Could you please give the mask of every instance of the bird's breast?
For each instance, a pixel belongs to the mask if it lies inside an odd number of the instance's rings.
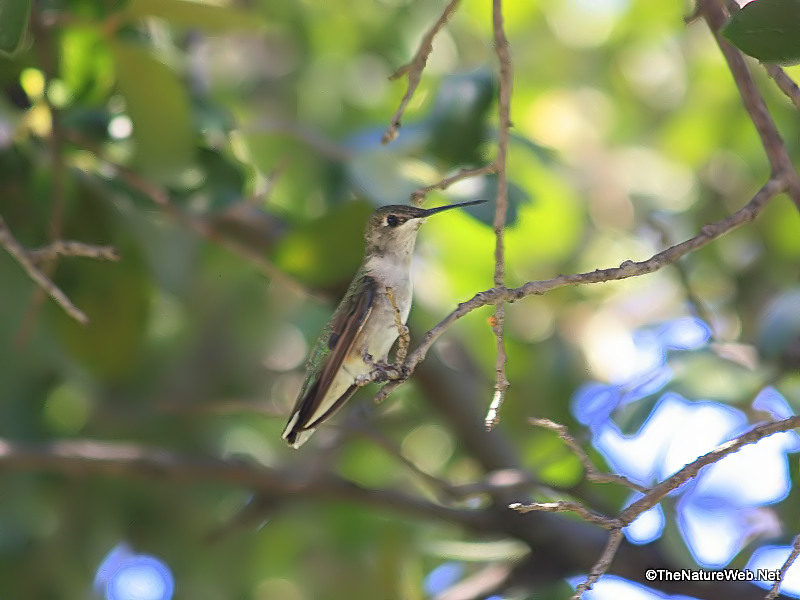
[[[413,287],[410,272],[410,261],[400,260],[394,260],[385,256],[376,256],[370,258],[365,265],[366,271],[376,282],[377,286],[376,309],[381,305],[385,311],[387,307],[394,315],[394,308],[386,295],[387,288],[391,288],[395,303],[401,315],[402,323],[406,322],[411,308]]]

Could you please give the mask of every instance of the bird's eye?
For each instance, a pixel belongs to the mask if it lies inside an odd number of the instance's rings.
[[[398,226],[402,223],[401,219],[397,216],[393,214],[391,214],[387,216],[386,220],[386,224],[391,227],[393,228]]]

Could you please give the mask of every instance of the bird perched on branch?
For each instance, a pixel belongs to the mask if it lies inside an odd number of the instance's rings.
[[[366,247],[363,262],[345,295],[315,345],[307,366],[307,373],[298,398],[282,436],[294,448],[300,447],[319,425],[331,417],[360,387],[370,381],[370,375],[386,363],[389,351],[405,327],[412,301],[411,260],[419,228],[427,217],[451,209],[484,203],[480,200],[427,209],[401,205],[379,207],[370,217],[365,230]]]

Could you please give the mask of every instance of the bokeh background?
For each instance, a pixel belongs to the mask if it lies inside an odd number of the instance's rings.
[[[462,394],[467,418],[478,418],[492,398],[495,350],[488,307],[471,313],[448,330],[419,375],[376,408],[367,389],[300,451],[288,449],[279,436],[301,382],[307,353],[361,260],[364,220],[377,204],[407,203],[411,192],[461,168],[491,161],[496,141],[496,72],[489,2],[465,0],[441,32],[396,141],[384,147],[379,141],[407,86],[388,77],[410,58],[445,3],[402,0],[324,1],[44,0],[33,3],[27,32],[15,52],[0,59],[0,212],[14,235],[29,249],[63,238],[117,247],[119,263],[67,257],[47,266],[54,280],[92,321],[83,327],[41,295],[15,260],[0,251],[0,436],[45,450],[55,439],[123,442],[191,457],[218,457],[300,473],[325,471],[370,488],[406,491],[435,501],[436,485],[409,466],[455,486],[483,480],[486,470],[432,396]],[[537,486],[524,493],[541,500],[571,496],[613,512],[636,498],[619,486],[586,485],[580,462],[554,433],[530,426],[529,417],[544,417],[566,425],[599,465],[649,486],[758,421],[793,414],[800,401],[800,285],[800,219],[791,201],[780,195],[756,220],[660,272],[619,282],[563,288],[507,306],[508,395],[498,431]],[[689,3],[636,0],[507,1],[504,11],[514,68],[507,266],[508,285],[644,259],[742,206],[769,176],[769,164],[713,38],[703,22],[684,24]],[[4,598],[167,598],[215,599],[429,598],[490,565],[512,564],[528,552],[508,535],[478,535],[443,520],[415,518],[384,505],[288,493],[265,502],[244,485],[117,472],[40,467],[5,459],[0,477],[0,595]],[[800,524],[796,435],[771,438],[714,466],[640,519],[627,533],[630,543],[657,544],[676,565],[779,567]],[[411,317],[412,345],[460,302],[493,285],[492,203],[432,218],[421,231],[414,267],[416,298]],[[798,159],[798,113],[753,61],[754,74],[793,158]],[[429,196],[430,204],[495,197],[496,176],[470,179]],[[568,598],[583,569],[502,597]],[[667,597],[608,576],[586,598]],[[479,494],[453,503],[476,508],[489,501]],[[800,596],[800,574],[783,588]]]

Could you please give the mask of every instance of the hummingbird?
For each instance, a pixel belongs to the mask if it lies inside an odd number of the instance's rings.
[[[385,363],[389,352],[400,334],[399,320],[405,326],[411,307],[413,289],[410,271],[412,256],[419,228],[427,217],[451,209],[480,204],[486,200],[477,200],[427,209],[402,205],[388,205],[376,209],[367,222],[365,233],[366,248],[363,261],[347,291],[319,338],[309,358],[305,380],[282,436],[292,447],[299,448],[322,423],[332,417],[356,391],[360,382],[371,373],[377,364]]]

